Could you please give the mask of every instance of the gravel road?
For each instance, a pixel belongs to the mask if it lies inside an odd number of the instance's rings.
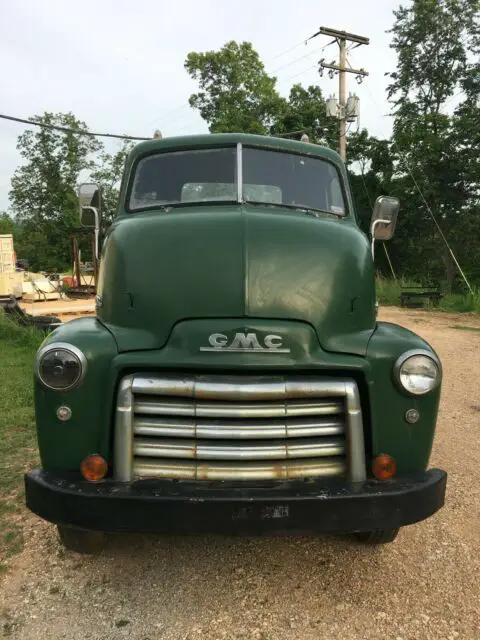
[[[247,639],[290,640],[388,638],[394,640],[480,639],[480,410],[480,333],[454,329],[454,325],[480,326],[480,320],[471,317],[390,310],[381,311],[381,318],[407,326],[426,338],[438,351],[444,363],[445,381],[438,427],[431,463],[450,472],[446,507],[426,522],[403,529],[395,543],[376,549],[362,547],[346,539],[330,537],[306,538],[258,538],[125,536],[114,538],[106,551],[94,558],[64,552],[58,544],[54,528],[27,514],[25,521],[25,550],[12,561],[11,569],[3,579],[0,611],[3,635],[24,640],[63,639],[142,640]]]

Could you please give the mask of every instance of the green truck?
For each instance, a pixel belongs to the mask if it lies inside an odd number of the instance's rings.
[[[375,239],[387,240],[393,233],[399,206],[395,198],[379,197],[374,206],[370,240],[359,228],[343,162],[335,151],[311,143],[245,134],[211,134],[141,142],[131,151],[125,166],[116,219],[107,232],[101,251],[96,316],[77,319],[54,330],[37,353],[34,381],[36,418],[41,467],[25,475],[26,503],[33,512],[56,525],[65,547],[86,553],[100,546],[107,532],[291,534],[347,533],[368,544],[392,542],[400,527],[423,520],[444,506],[446,472],[428,467],[439,404],[442,370],[437,354],[422,338],[397,325],[378,321],[372,253]]]

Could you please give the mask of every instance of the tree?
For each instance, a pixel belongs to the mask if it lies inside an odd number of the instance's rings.
[[[13,234],[16,228],[15,221],[5,212],[0,212],[0,234]]]
[[[34,270],[62,270],[71,265],[71,235],[74,228],[78,226],[78,203],[76,193],[76,188],[79,176],[82,171],[91,171],[94,165],[91,155],[100,149],[101,145],[92,137],[80,134],[88,130],[84,122],[78,121],[72,113],[63,114],[46,113],[42,116],[35,116],[32,120],[47,125],[58,125],[73,129],[80,133],[66,133],[43,127],[27,130],[18,137],[17,148],[25,163],[16,170],[12,178],[10,196],[12,208],[21,230],[19,241],[18,253],[28,260]]]
[[[270,129],[270,133],[274,135],[285,135],[291,132],[298,132],[298,138],[303,132],[308,135],[311,142],[337,148],[338,144],[338,123],[335,119],[326,117],[325,101],[320,88],[316,86],[303,87],[299,84],[295,84],[291,89],[287,100],[282,103],[273,124]]]
[[[227,43],[218,51],[209,51],[205,53],[190,52],[185,63],[185,68],[191,77],[199,83],[200,91],[190,96],[190,105],[199,110],[202,117],[208,124],[211,132],[246,132],[258,134],[265,134],[269,132],[285,102],[280,96],[275,88],[276,78],[268,76],[258,54],[248,42],[239,43],[232,41]]]
[[[455,267],[450,253],[442,241],[432,219],[432,212],[464,264],[469,262],[469,257],[462,249],[459,231],[467,225],[468,209],[468,186],[465,180],[459,180],[459,169],[462,165],[461,153],[455,137],[456,117],[448,114],[448,103],[456,96],[469,73],[468,52],[473,34],[478,26],[479,0],[415,0],[407,7],[401,7],[394,13],[396,20],[391,32],[393,37],[391,46],[396,50],[398,57],[397,70],[390,75],[391,83],[388,89],[388,96],[394,107],[394,123],[393,146],[396,156],[396,176],[404,191],[403,224],[412,228],[416,237],[414,249],[425,258],[425,269],[438,279],[441,271],[440,255],[448,288],[454,285]]]

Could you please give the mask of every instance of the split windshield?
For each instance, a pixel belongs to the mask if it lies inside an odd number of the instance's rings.
[[[345,205],[338,170],[330,163],[316,157],[249,147],[233,147],[227,148],[168,152],[145,157],[138,163],[130,194],[129,207],[131,211],[170,206],[219,202],[248,202],[321,211],[338,215],[345,215]]]

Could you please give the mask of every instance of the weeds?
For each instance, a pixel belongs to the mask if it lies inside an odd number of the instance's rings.
[[[480,327],[474,327],[463,325],[453,325],[451,328],[464,331],[479,332],[480,332]]]
[[[426,309],[449,312],[464,313],[480,312],[480,289],[471,294],[454,294],[446,295],[440,300],[439,305],[425,304]],[[392,305],[399,306],[402,289],[410,287],[418,287],[422,286],[413,281],[405,280],[389,280],[381,278],[377,278],[376,285],[377,298],[380,305],[387,306]]]
[[[1,382],[0,405],[0,556],[5,559],[22,549],[22,529],[18,522],[23,500],[23,472],[34,465],[38,460],[35,433],[33,401],[33,386],[32,382],[34,355],[44,336],[35,329],[18,327],[0,313],[0,378]],[[0,572],[5,569],[0,562]]]

